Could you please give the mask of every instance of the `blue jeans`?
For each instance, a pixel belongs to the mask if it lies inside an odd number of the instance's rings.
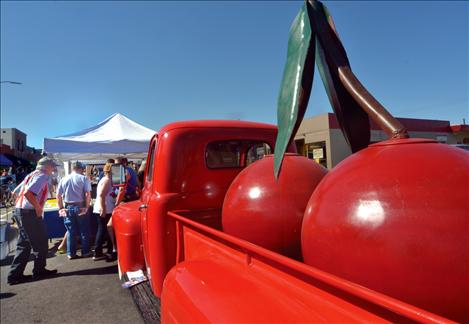
[[[76,256],[76,252],[77,248],[76,246],[75,235],[79,232],[80,237],[82,256],[87,254],[90,252],[89,239],[89,222],[88,213],[79,216],[80,211],[80,207],[76,206],[67,206],[67,215],[64,219],[64,224],[67,229],[68,233],[67,242],[67,256]]]

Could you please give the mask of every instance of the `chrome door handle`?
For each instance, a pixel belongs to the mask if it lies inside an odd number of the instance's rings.
[[[142,209],[147,209],[147,205],[143,204],[139,206],[138,210],[139,210],[141,213]]]

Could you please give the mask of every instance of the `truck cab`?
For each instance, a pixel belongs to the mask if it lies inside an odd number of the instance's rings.
[[[225,194],[232,181],[246,166],[274,150],[277,128],[272,125],[251,122],[235,121],[192,121],[172,123],[164,127],[151,140],[147,160],[142,193],[139,201],[123,204],[116,209],[113,215],[113,225],[115,229],[119,254],[118,260],[120,273],[145,268],[156,296],[160,296],[164,278],[169,270],[176,264],[177,243],[176,230],[173,223],[167,218],[167,212],[173,210],[191,210],[191,220],[221,231],[221,210]],[[289,151],[295,153],[295,146],[290,144]]]

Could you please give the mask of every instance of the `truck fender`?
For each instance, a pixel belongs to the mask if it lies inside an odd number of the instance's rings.
[[[139,200],[121,204],[115,208],[112,215],[112,222],[116,239],[118,254],[119,275],[129,271],[134,271],[145,268],[145,264],[143,252],[143,248],[141,232],[139,207],[141,203]]]

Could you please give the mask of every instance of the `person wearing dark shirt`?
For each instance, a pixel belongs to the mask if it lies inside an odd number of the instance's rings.
[[[128,162],[127,158],[120,157],[116,160],[118,164],[122,165],[125,170],[125,186],[119,190],[119,194],[118,194],[116,202],[116,206],[122,202],[126,202],[136,200],[139,198],[137,190],[138,188],[138,184],[137,175],[134,169],[128,166]]]
[[[144,174],[146,166],[146,161],[144,160],[140,166],[138,171],[137,174],[139,185],[140,192],[143,188],[144,184]]]
[[[13,178],[12,177],[8,175],[4,176],[2,176],[4,175],[0,176],[0,185],[8,185],[10,181],[13,181]]]
[[[26,176],[27,174],[24,169],[25,168],[22,167],[18,168],[17,173],[17,182],[18,184],[22,182]]]

